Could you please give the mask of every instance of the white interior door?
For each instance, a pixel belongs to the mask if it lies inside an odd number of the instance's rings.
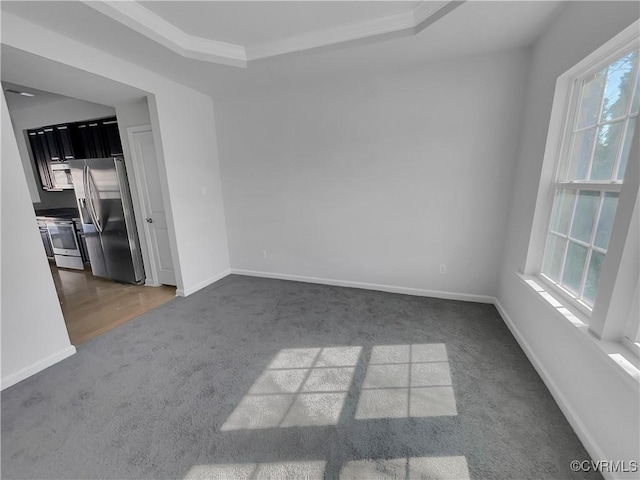
[[[131,151],[137,185],[142,199],[144,214],[146,220],[144,228],[152,264],[152,278],[160,284],[176,285],[175,274],[170,250],[168,229],[162,196],[154,142],[151,126],[144,127],[133,127],[128,130]]]

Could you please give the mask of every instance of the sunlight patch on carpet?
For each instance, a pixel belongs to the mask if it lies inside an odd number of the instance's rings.
[[[267,368],[254,383],[224,424],[221,431],[267,428],[334,425],[338,423],[362,348],[363,347],[325,347],[327,348],[283,349],[277,354]]]
[[[426,344],[379,346],[373,346],[355,416],[356,419],[403,418],[411,417],[456,416],[457,410],[448,357],[445,344]]]

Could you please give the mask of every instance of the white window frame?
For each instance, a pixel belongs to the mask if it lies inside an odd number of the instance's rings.
[[[555,196],[560,189],[576,190],[576,196],[582,191],[597,191],[601,195],[608,193],[620,194],[623,182],[619,180],[609,182],[584,180],[579,181],[561,180],[569,166],[569,158],[571,149],[575,119],[578,114],[582,82],[603,69],[606,65],[631,52],[636,46],[633,41],[628,44],[611,52],[609,56],[572,78],[569,96],[569,107],[565,115],[562,139],[556,164],[554,179],[552,186],[550,204],[553,205]],[[574,294],[558,282],[554,281],[543,273],[539,272],[540,280],[544,282],[546,286],[567,299],[577,309],[587,316],[591,316],[592,306],[581,300],[580,295],[585,286],[590,259],[593,251],[603,254],[607,251],[594,245],[594,236],[596,232],[596,225],[603,203],[600,199],[595,218],[591,237],[587,243],[573,239],[571,241],[585,247],[588,251],[578,295]],[[627,110],[624,115],[610,121],[603,122],[598,118],[596,126],[596,133],[600,125],[616,123],[623,119],[622,131],[625,136],[629,122],[638,118],[637,112],[632,117]],[[613,169],[613,175],[617,173],[620,164],[625,142],[621,141],[617,149]],[[631,84],[631,98],[639,74],[640,68],[636,68]],[[588,167],[588,173],[592,169],[596,142],[594,142]],[[550,211],[546,239],[550,234],[552,229],[551,215]],[[560,270],[562,274],[568,253],[565,252]],[[565,235],[554,234],[570,242],[570,232]],[[576,198],[571,218],[575,215],[577,204]],[[569,227],[573,224],[570,219]]]
[[[634,215],[638,214],[636,206],[640,181],[640,153],[638,148],[640,119],[636,120],[635,130],[623,185],[615,183],[578,182],[573,186],[556,180],[572,129],[570,123],[575,116],[579,100],[576,90],[581,88],[580,80],[602,68],[634,48],[640,50],[640,40],[637,33],[640,29],[640,21],[636,21],[604,45],[581,61],[558,78],[554,97],[529,246],[522,272],[525,276],[536,277],[555,298],[582,321],[598,339],[623,343],[638,355],[637,343],[626,338],[637,331],[638,317],[633,309],[634,295],[638,273],[638,265],[629,265],[629,259],[637,258],[637,223],[632,221]],[[582,185],[593,185],[609,191],[619,191],[618,206],[593,308],[577,300],[575,296],[541,274],[544,254],[550,224],[555,193],[560,182],[564,188],[587,189]]]

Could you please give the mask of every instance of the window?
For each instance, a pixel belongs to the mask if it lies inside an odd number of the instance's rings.
[[[553,285],[577,307],[589,314],[593,308],[601,272],[612,231],[620,194],[624,179],[639,109],[640,98],[638,74],[638,50],[635,44],[620,50],[572,80],[570,99],[552,190],[553,200],[541,269],[541,276]]]

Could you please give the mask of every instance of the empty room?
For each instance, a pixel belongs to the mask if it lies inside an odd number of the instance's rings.
[[[640,456],[640,57],[640,6],[637,1],[1,1],[2,154],[1,182],[1,476],[8,479],[558,479],[638,479]]]

